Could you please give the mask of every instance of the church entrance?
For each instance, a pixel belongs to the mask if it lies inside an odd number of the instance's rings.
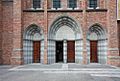
[[[56,62],[58,63],[59,62],[63,62],[63,41],[56,41]]]
[[[24,64],[39,63],[43,63],[44,61],[44,57],[43,59],[44,53],[44,49],[43,51],[44,47],[43,32],[40,27],[39,27],[36,25],[29,25],[31,26],[27,27],[23,35],[23,54]]]
[[[82,49],[83,47],[82,44],[83,46],[82,41],[82,35],[80,29],[80,28],[76,22],[71,18],[67,16],[63,16],[63,17],[58,18],[54,21],[49,30],[48,37],[48,62],[49,64],[52,63],[60,62],[65,63],[82,63]]]
[[[107,58],[107,41],[106,32],[102,27],[97,24],[94,25],[89,28],[89,29],[87,37],[87,49],[88,59],[88,63],[95,63],[106,64]]]

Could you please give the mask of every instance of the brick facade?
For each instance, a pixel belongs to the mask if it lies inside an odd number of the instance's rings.
[[[1,51],[2,47],[1,49],[2,45],[2,39],[1,41],[2,37],[2,32],[1,34],[2,30],[2,20],[1,22],[2,18],[2,4],[0,0],[0,64],[2,64],[2,55]]]
[[[2,47],[2,63],[5,64],[23,64],[24,55],[23,44],[23,35],[25,31],[30,25],[35,24],[43,30],[44,38],[44,63],[46,64],[48,61],[48,52],[47,54],[48,48],[48,34],[51,27],[53,23],[56,19],[61,17],[63,16],[67,16],[73,19],[79,25],[81,33],[82,33],[83,49],[82,53],[83,59],[81,63],[83,64],[87,64],[87,41],[86,39],[88,31],[90,28],[92,26],[96,24],[100,25],[106,32],[107,34],[107,64],[118,66],[120,66],[120,61],[119,50],[118,46],[119,46],[118,34],[117,17],[116,12],[117,14],[116,7],[116,0],[99,0],[99,8],[94,10],[95,9],[88,9],[87,3],[88,5],[88,0],[77,0],[77,3],[78,9],[74,10],[71,10],[67,9],[67,0],[61,0],[61,5],[63,9],[57,10],[50,9],[52,8],[52,1],[48,0],[42,0],[42,9],[40,10],[33,10],[32,8],[32,4],[31,0],[17,0],[11,1],[13,0],[9,0],[7,1],[2,1],[2,10],[3,8],[2,14],[3,14],[1,17],[3,17],[2,22],[2,46],[1,45],[0,47]],[[0,5],[1,7],[1,3]]]

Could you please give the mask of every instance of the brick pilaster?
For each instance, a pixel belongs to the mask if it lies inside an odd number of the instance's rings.
[[[48,17],[47,10],[47,2],[49,1],[45,0],[44,1],[44,36],[45,34],[44,42],[45,46],[44,53],[44,64],[47,64],[47,55],[48,43],[47,39],[48,35],[47,37],[48,29],[48,22],[47,15]]]
[[[0,0],[0,64],[2,64],[2,1]]]
[[[83,57],[84,61],[83,59],[83,64],[87,64],[87,46],[86,43],[87,45],[86,36],[87,33],[85,32],[88,31],[87,28],[84,28],[82,34],[83,32]],[[84,0],[82,2],[83,16],[83,23],[82,21],[83,25],[82,27],[87,27],[87,18],[86,20],[87,16],[86,10],[87,6],[87,2],[88,1]]]
[[[117,14],[116,7],[117,9],[116,5],[117,7],[116,3],[118,3],[116,1],[118,0],[109,0],[108,3],[108,21],[107,25],[108,29],[108,62],[107,60],[108,64],[119,66],[120,66],[119,49],[118,51],[118,33],[117,30],[118,32],[117,23],[117,17],[116,12]]]
[[[22,0],[14,0],[13,3],[13,51],[11,59],[11,64],[22,64],[22,31],[21,33],[22,25]]]

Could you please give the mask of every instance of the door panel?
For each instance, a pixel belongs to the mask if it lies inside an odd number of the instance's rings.
[[[40,63],[40,45],[41,47],[40,43],[41,45],[40,41],[34,41],[33,44],[33,63]]]
[[[98,41],[90,41],[90,62],[95,63],[99,62],[98,61],[98,55],[97,52],[98,54],[97,47]]]
[[[56,41],[56,62],[63,62],[63,41]]]
[[[75,61],[75,41],[67,41],[67,62],[70,63],[74,63]]]

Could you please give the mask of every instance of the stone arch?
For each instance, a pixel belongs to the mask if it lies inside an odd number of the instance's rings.
[[[41,28],[34,24],[33,24],[29,26],[25,29],[25,30],[23,34],[23,52],[24,64],[34,63],[33,62],[33,42],[36,41],[40,41],[40,62],[43,63],[44,48],[44,39],[43,30]]]
[[[81,30],[77,23],[71,18],[67,16],[62,16],[58,18],[53,22],[53,23],[49,29],[48,38],[48,63],[55,63],[55,57],[56,59],[55,54],[55,49],[56,51],[55,46],[55,42],[56,40],[60,40],[64,41],[64,45],[63,43],[64,49],[64,63],[66,62],[67,56],[66,57],[67,51],[67,40],[74,40],[75,42],[75,61],[76,63],[80,63],[81,61],[81,64],[83,59],[82,56],[82,37]],[[73,38],[69,39],[69,36],[67,34],[69,33],[70,34],[67,30],[68,30],[73,33],[71,35],[75,38],[71,39]],[[61,31],[63,35],[62,35],[60,39],[58,39],[58,35],[59,37],[58,33],[59,35]],[[66,38],[63,37],[66,36]]]
[[[53,39],[55,33],[52,32],[55,32],[62,26],[66,25],[72,29],[72,30],[77,31],[74,33],[79,34],[80,34],[80,38],[79,36],[78,39],[82,39],[83,35],[82,37],[82,31],[81,26],[76,22],[78,21],[74,21],[76,20],[68,16],[59,16],[59,17],[55,19],[49,28],[49,29],[48,33],[49,31],[48,39]],[[57,26],[59,27],[54,27]],[[61,21],[62,21],[62,22],[61,23]],[[63,23],[64,23],[64,24],[63,25]],[[52,35],[52,33],[53,33],[53,34]],[[53,37],[52,38],[52,36],[53,36]]]
[[[104,30],[102,26],[98,24],[95,24],[91,26],[88,31],[87,36],[87,52],[88,56],[87,60],[88,58],[88,63],[90,63],[90,54],[91,56],[90,49],[90,41],[97,41],[98,42],[97,45],[97,55],[98,53],[97,59],[98,57],[98,63],[105,64],[106,64],[107,58],[107,36],[105,28]]]

